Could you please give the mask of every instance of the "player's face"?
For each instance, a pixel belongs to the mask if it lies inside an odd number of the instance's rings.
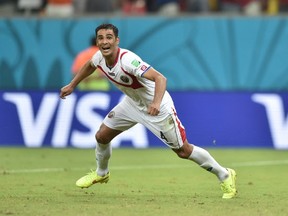
[[[115,52],[117,55],[118,46],[119,42],[119,38],[118,37],[116,38],[114,34],[113,30],[109,29],[100,29],[97,33],[97,37],[96,39],[97,45],[99,48],[101,52],[104,57],[114,56]]]

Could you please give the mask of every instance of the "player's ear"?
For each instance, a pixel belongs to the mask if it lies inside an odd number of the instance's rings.
[[[118,46],[120,42],[120,38],[118,36],[116,39],[117,44]]]

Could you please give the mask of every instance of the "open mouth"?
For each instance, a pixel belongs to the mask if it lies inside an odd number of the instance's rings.
[[[102,50],[105,51],[109,51],[110,49],[110,47],[102,47]]]

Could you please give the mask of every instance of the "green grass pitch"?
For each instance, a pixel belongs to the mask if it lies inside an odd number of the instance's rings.
[[[238,196],[234,199],[228,200],[223,200],[218,180],[215,176],[200,168],[193,162],[180,159],[170,149],[114,149],[110,163],[111,179],[107,184],[95,185],[87,189],[80,189],[75,186],[75,181],[95,167],[94,149],[64,149],[42,148],[37,149],[19,148],[0,148],[0,215],[46,216],[90,216],[94,215],[109,216],[149,216],[162,215],[181,216],[185,215],[216,216],[228,215],[233,216],[267,216],[288,215],[288,188],[287,184],[288,174],[288,152],[268,149],[207,149],[223,166],[234,168],[237,173]]]

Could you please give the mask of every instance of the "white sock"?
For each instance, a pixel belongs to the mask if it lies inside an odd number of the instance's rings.
[[[202,148],[198,147],[194,145],[193,147],[193,151],[191,154],[188,159],[192,160],[203,168],[210,172],[211,172],[217,176],[220,181],[221,181],[225,180],[228,176],[229,175],[228,171],[224,167],[220,166],[216,160],[209,154],[209,152]]]
[[[106,144],[102,144],[98,143],[97,142],[95,151],[97,167],[96,171],[99,176],[103,176],[107,174],[109,171],[108,167],[108,163],[112,153],[112,147],[110,143]]]

